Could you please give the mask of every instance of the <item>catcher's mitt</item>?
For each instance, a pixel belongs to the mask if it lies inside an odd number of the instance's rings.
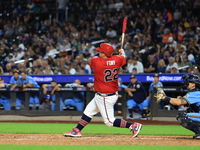
[[[156,98],[156,103],[158,103],[165,98],[166,95],[164,91],[162,90],[158,92],[153,96]]]

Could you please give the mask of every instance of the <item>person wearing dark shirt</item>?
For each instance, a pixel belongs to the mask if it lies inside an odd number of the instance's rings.
[[[133,119],[133,108],[138,107],[139,107],[142,116],[141,120],[146,114],[146,108],[147,108],[149,104],[149,100],[146,100],[147,96],[147,94],[144,87],[140,81],[138,81],[136,77],[134,76],[136,75],[132,75],[130,78],[131,82],[125,90],[128,94],[127,107],[128,107],[129,117],[131,119]]]
[[[149,60],[146,64],[144,68],[144,72],[147,73],[156,73],[157,69],[157,64],[154,59],[154,56],[153,55],[149,55]]]

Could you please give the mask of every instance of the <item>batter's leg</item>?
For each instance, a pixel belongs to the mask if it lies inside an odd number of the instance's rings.
[[[119,97],[115,95],[113,96],[105,97],[101,97],[101,100],[100,98],[98,102],[97,100],[97,105],[99,108],[101,114],[103,118],[105,124],[109,126],[112,126],[122,128],[127,128],[131,129],[132,133],[133,131],[132,137],[136,137],[138,134],[142,126],[142,124],[136,123],[131,123],[119,118],[115,118],[114,115],[114,110],[113,106],[116,102],[118,98]]]

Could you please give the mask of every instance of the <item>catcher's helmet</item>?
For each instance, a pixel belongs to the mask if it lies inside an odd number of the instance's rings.
[[[47,95],[44,96],[44,99],[50,99],[51,97],[51,96],[47,94]]]
[[[107,57],[111,57],[114,51],[113,45],[112,47],[111,45],[106,43],[103,43],[99,46],[101,47],[95,48],[99,51],[105,53],[105,54]]]
[[[180,79],[183,80],[182,85],[182,89],[187,89],[187,87],[189,84],[190,83],[195,83],[196,87],[196,88],[200,89],[200,77],[196,75],[192,74],[189,75],[185,75]]]

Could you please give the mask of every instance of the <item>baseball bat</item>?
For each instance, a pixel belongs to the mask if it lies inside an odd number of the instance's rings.
[[[123,20],[122,31],[121,45],[121,50],[123,48],[125,35],[127,23],[127,18],[126,16]]]

